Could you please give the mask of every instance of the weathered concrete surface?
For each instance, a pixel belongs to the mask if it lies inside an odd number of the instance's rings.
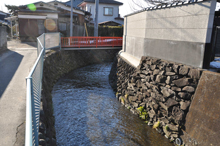
[[[124,20],[123,50],[128,53],[140,59],[144,55],[185,64],[195,67],[203,68],[207,68],[210,60],[209,55],[211,49],[210,45],[211,41],[212,31],[215,9],[216,1],[212,0],[208,0],[182,5],[182,4],[170,7],[163,8],[159,8],[152,10],[144,11],[126,16]]]
[[[185,131],[191,138],[192,139],[187,139],[187,137],[182,137],[185,141],[189,145],[193,145],[193,143],[198,143],[198,145],[205,146],[215,146],[219,145],[220,141],[219,137],[220,133],[220,97],[219,99],[220,93],[220,74],[208,71],[204,71],[201,77],[191,105],[189,111],[186,118]]]
[[[3,146],[14,146],[12,145],[20,146],[24,145],[24,135],[25,125],[26,91],[26,83],[25,79],[32,67],[35,60],[36,60],[37,52],[35,47],[25,44],[21,44],[18,42],[13,41],[13,43],[10,41],[8,45],[10,49],[2,54],[0,56],[0,118],[0,145]]]
[[[0,26],[0,53],[3,49],[4,51],[7,47],[7,34],[6,27],[2,26]]]

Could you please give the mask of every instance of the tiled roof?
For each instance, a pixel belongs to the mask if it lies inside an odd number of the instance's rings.
[[[123,5],[123,3],[113,0],[99,0],[99,3],[110,4]],[[83,0],[83,2],[88,2],[95,3],[95,0]]]
[[[73,0],[73,7],[75,7],[80,8],[78,7],[77,7],[79,3],[80,4],[83,0]],[[71,1],[68,1],[64,3],[67,4],[65,5],[71,6]]]
[[[0,10],[1,13],[8,14],[10,15],[10,13],[6,13],[6,12]]]

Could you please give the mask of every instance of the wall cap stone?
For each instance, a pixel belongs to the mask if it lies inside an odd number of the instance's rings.
[[[139,13],[146,11],[150,11],[160,9],[164,9],[174,7],[185,5],[193,4],[207,1],[212,1],[210,0],[195,0],[195,2],[190,1],[186,2],[179,2],[171,4],[167,4],[162,6],[155,6],[142,9],[138,11],[136,11],[127,15],[123,16],[125,17],[133,15]]]
[[[140,63],[141,60],[136,57],[134,57],[134,56],[127,53],[123,51],[120,51],[118,54],[121,58],[129,64],[136,68],[137,68]]]

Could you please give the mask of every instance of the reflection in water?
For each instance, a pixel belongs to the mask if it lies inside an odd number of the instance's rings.
[[[94,145],[98,146],[107,145],[112,146],[116,145],[125,146],[165,146],[172,145],[167,139],[148,126],[136,116],[134,115],[117,101],[113,92],[108,82],[108,75],[112,65],[108,63],[106,64],[101,64],[88,66],[74,71],[70,73],[58,81],[53,90],[53,98],[55,122],[55,126],[57,139],[57,144],[60,146],[71,146]]]

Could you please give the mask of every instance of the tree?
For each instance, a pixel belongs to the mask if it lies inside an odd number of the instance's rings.
[[[14,17],[16,12],[18,9],[19,11],[19,7],[14,5],[5,5],[5,8],[6,6],[9,11],[9,13],[11,13]]]

